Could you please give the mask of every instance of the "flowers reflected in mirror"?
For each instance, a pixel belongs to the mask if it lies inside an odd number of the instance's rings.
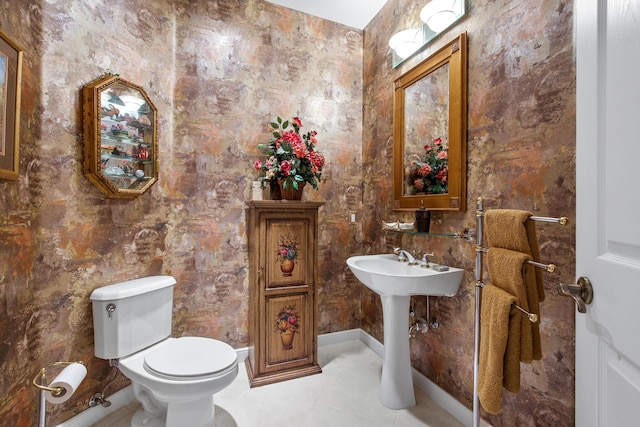
[[[410,157],[407,168],[405,172],[406,180],[407,194],[444,194],[448,192],[448,147],[444,141],[440,138],[435,138],[432,144],[428,144],[424,145],[424,151],[421,155],[415,154]]]

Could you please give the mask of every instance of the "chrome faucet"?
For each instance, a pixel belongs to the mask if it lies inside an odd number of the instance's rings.
[[[406,250],[402,248],[398,247],[393,250],[394,254],[398,255],[398,261],[403,262],[408,262],[408,265],[415,265],[419,263],[411,253]]]
[[[427,257],[430,256],[434,256],[434,254],[432,253],[426,253],[426,251],[423,255],[422,259],[418,262],[421,268],[428,268],[431,266]]]

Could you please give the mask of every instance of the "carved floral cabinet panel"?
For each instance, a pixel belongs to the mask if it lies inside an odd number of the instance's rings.
[[[249,314],[249,355],[246,362],[251,387],[268,384],[321,372],[317,359],[316,287],[317,279],[317,230],[318,210],[322,202],[272,201],[248,201],[247,220],[248,224],[250,301]]]

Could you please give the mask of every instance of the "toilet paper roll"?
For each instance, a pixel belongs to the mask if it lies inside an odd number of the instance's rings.
[[[52,392],[48,391],[45,394],[45,398],[49,403],[58,404],[66,401],[71,397],[87,374],[87,370],[85,366],[79,363],[72,363],[63,369],[57,377],[50,383],[48,387],[53,388],[59,387],[63,389],[62,393],[58,395],[54,395]]]

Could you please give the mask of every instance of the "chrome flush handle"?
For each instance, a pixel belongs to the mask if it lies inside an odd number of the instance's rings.
[[[111,319],[112,319],[112,314],[116,309],[116,305],[112,303],[110,303],[106,306],[106,310],[108,313],[108,318]]]

